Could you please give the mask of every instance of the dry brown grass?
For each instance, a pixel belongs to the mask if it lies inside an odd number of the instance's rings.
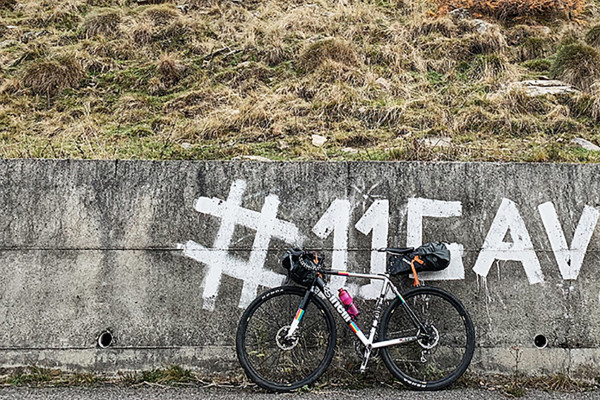
[[[66,56],[61,58],[53,59],[37,60],[30,64],[25,71],[22,81],[24,87],[31,89],[34,94],[43,95],[51,97],[56,95],[66,88],[76,88],[83,76],[83,70],[79,61],[73,56]]]
[[[579,17],[582,13],[586,4],[586,0],[483,0],[435,0],[443,13],[454,9],[463,8],[475,12],[505,20],[516,17],[553,16],[561,16],[569,19]]]
[[[561,47],[557,54],[552,68],[552,72],[554,76],[567,82],[583,90],[589,90],[592,85],[600,76],[600,53],[592,47],[578,43],[573,43]]]
[[[593,84],[600,77],[583,82],[587,92],[572,97],[550,96],[533,99],[521,92],[507,89],[509,82],[553,75],[550,67],[564,46],[585,41],[594,46],[589,27],[599,24],[600,15],[592,4],[587,27],[558,20],[545,26],[543,20],[521,19],[516,27],[490,17],[478,22],[472,17],[434,16],[435,7],[429,0],[340,2],[334,1],[303,2],[294,0],[210,1],[187,2],[192,7],[180,11],[172,1],[140,6],[127,0],[33,0],[19,3],[19,10],[2,9],[2,26],[11,25],[18,27],[4,30],[0,52],[0,156],[111,158],[229,158],[243,154],[280,159],[367,159],[600,161],[600,157],[562,145],[576,135],[599,143],[600,95]],[[574,75],[583,66],[572,65],[555,75],[579,84],[586,77]],[[452,143],[444,149],[429,146],[423,137],[449,137]],[[53,54],[76,54],[79,66],[69,66]],[[319,149],[311,144],[311,134],[321,134],[330,140]],[[39,95],[47,96],[53,101],[41,101]]]
[[[152,43],[153,31],[153,23],[146,21],[137,21],[134,26],[130,30],[130,35],[135,43],[138,45],[147,45]]]
[[[171,85],[176,83],[182,78],[185,71],[185,65],[183,65],[178,57],[174,54],[164,53],[158,61],[157,66],[161,81],[167,85]]]
[[[121,20],[121,16],[118,10],[112,9],[103,9],[87,17],[81,28],[84,35],[88,38],[92,38],[99,35],[104,36],[115,36],[119,34],[118,30]]]
[[[150,20],[155,24],[165,24],[169,22],[178,17],[180,13],[176,7],[172,4],[163,4],[149,7],[143,11],[142,15]]]
[[[12,8],[16,4],[16,0],[0,0],[0,8]]]
[[[348,66],[356,66],[359,62],[359,58],[355,49],[349,42],[334,38],[328,38],[310,43],[304,48],[300,55],[298,62],[300,68],[307,72],[313,71],[325,62],[332,61]]]
[[[595,25],[588,30],[585,35],[585,39],[588,44],[597,48],[600,48],[600,25]]]

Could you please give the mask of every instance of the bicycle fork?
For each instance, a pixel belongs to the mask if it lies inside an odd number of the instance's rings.
[[[313,288],[307,291],[299,306],[294,319],[291,324],[287,336],[286,334],[286,339],[291,339],[297,330],[306,308],[308,304],[313,293]]]

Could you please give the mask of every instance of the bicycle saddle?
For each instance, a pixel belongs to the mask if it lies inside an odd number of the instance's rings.
[[[400,255],[412,252],[415,249],[412,247],[408,248],[383,248],[378,250],[380,251],[384,251],[388,253]]]

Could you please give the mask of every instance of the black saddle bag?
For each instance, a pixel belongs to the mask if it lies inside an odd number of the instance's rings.
[[[440,242],[424,244],[413,251],[403,255],[392,255],[388,257],[387,268],[387,273],[393,276],[403,274],[408,274],[412,272],[411,263],[417,257],[423,262],[422,264],[417,261],[414,262],[416,272],[429,271],[439,271],[447,268],[450,262],[450,252],[445,244]]]

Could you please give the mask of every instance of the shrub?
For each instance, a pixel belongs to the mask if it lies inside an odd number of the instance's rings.
[[[563,46],[557,53],[551,71],[553,76],[573,85],[574,86],[583,90],[588,90],[596,79],[600,77],[600,55],[597,50],[590,46],[578,43]]]
[[[86,38],[91,38],[99,35],[108,36],[113,36],[117,34],[119,25],[121,21],[121,17],[119,13],[112,9],[105,9],[87,17],[83,24],[82,30]]]
[[[58,59],[37,60],[28,66],[23,77],[22,82],[24,86],[31,89],[33,93],[50,97],[55,95],[67,88],[74,88],[78,85],[83,76],[83,71],[79,61],[72,57],[63,57]]]
[[[460,8],[465,8],[475,13],[479,13],[503,19],[507,19],[516,17],[539,16],[560,16],[569,18],[581,14],[585,6],[586,0],[487,0],[483,1],[479,0],[435,0],[442,12]]]

